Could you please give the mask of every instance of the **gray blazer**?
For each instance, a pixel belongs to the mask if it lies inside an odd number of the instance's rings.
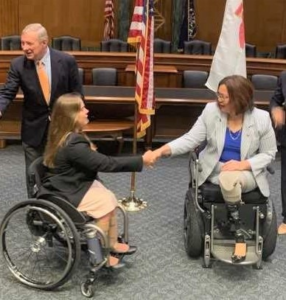
[[[207,105],[194,125],[189,132],[168,144],[171,149],[172,156],[183,154],[193,150],[203,142],[207,141],[206,147],[200,154],[200,158],[202,170],[199,176],[199,185],[205,182],[214,170],[218,162],[223,150],[227,125],[227,115],[221,112],[216,103],[212,102]],[[257,185],[264,196],[268,197],[270,193],[268,182],[266,176],[266,168],[275,158],[275,154],[277,151],[276,140],[270,117],[268,112],[260,109],[254,108],[253,110],[245,113],[243,122],[241,148],[241,160],[248,160],[251,166],[251,170],[256,181]]]

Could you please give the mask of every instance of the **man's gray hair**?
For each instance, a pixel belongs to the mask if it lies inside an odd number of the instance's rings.
[[[48,37],[47,30],[39,23],[33,23],[28,25],[23,29],[22,34],[25,33],[32,32],[36,32],[40,41],[44,41],[44,40],[48,41]]]

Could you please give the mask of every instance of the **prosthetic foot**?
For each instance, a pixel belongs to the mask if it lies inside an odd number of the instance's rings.
[[[235,239],[236,243],[235,244],[233,253],[231,258],[234,263],[238,263],[244,261],[246,257],[247,247],[246,243],[245,242],[244,236],[241,230],[241,227],[239,215],[238,205],[228,205],[228,209],[230,214],[230,218],[234,226],[235,230]]]

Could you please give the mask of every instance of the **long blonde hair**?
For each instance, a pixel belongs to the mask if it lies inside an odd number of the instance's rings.
[[[50,125],[48,133],[48,138],[47,143],[44,154],[44,164],[52,169],[54,167],[54,163],[55,157],[60,148],[63,146],[67,138],[70,133],[78,131],[77,122],[77,118],[78,114],[81,110],[82,100],[80,95],[76,93],[68,93],[70,94],[65,94],[58,98],[53,107]]]

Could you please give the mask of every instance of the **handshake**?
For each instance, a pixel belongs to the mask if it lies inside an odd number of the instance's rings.
[[[171,154],[171,150],[169,146],[167,144],[153,151],[150,150],[145,152],[142,157],[143,158],[143,162],[145,166],[153,167],[157,160],[163,156],[168,156]]]

